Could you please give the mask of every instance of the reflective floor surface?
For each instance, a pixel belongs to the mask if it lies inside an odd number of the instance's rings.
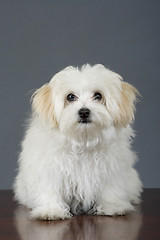
[[[134,240],[138,239],[153,240],[160,240],[160,189],[145,189],[142,196],[142,201],[141,205],[137,207],[134,213],[123,216],[110,217],[104,216],[92,216],[88,215],[76,216],[70,219],[55,221],[48,221],[30,220],[28,217],[28,209],[22,206],[18,206],[13,200],[13,195],[11,190],[0,190],[0,239],[5,240],[51,240],[64,240],[101,240],[105,239],[110,240]]]

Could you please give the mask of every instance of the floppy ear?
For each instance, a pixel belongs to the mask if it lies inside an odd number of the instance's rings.
[[[130,84],[125,82],[122,82],[121,95],[120,100],[118,104],[118,113],[115,120],[115,124],[121,126],[125,127],[130,123],[132,123],[134,119],[135,105],[137,98],[140,94],[137,89]]]
[[[46,120],[52,124],[52,126],[58,125],[54,114],[54,107],[52,97],[52,89],[50,85],[48,84],[46,84],[42,86],[42,87],[35,91],[31,98],[32,104],[32,108],[34,113],[41,116]]]

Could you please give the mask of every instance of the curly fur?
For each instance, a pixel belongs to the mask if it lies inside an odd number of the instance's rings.
[[[68,67],[55,75],[50,81],[35,92],[32,97],[32,116],[22,144],[22,149],[18,163],[18,173],[14,185],[15,197],[19,203],[23,204],[32,209],[29,215],[33,218],[46,219],[52,220],[68,218],[72,216],[71,214],[79,214],[83,212],[87,212],[91,214],[106,215],[120,215],[134,210],[133,203],[139,203],[142,189],[142,185],[134,166],[136,159],[136,155],[131,149],[131,139],[135,136],[130,124],[134,121],[135,102],[139,93],[134,87],[127,83],[123,82],[122,77],[99,64],[94,66],[87,64],[80,69],[72,67]],[[78,121],[78,110],[84,107],[90,109],[90,123],[84,124]],[[70,92],[77,95],[77,100],[73,102],[67,102],[67,96]],[[95,101],[93,97],[93,93],[99,91],[102,95],[102,101]]]

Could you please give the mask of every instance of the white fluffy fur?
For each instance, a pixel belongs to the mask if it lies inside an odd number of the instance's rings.
[[[30,214],[31,218],[48,219],[52,220],[68,218],[75,214],[79,214],[82,212],[92,213],[100,215],[120,215],[134,210],[133,203],[139,203],[140,194],[142,186],[136,171],[133,167],[136,159],[136,154],[130,149],[131,138],[135,136],[130,125],[134,118],[134,105],[138,91],[131,85],[123,82],[122,77],[99,64],[94,66],[91,66],[87,64],[80,69],[72,67],[68,67],[55,75],[50,82],[36,91],[32,98],[33,113],[22,144],[22,150],[19,159],[19,169],[14,186],[15,196],[19,203],[26,205],[31,210]],[[84,124],[78,122],[78,110],[84,107],[90,109],[91,113],[91,123]],[[68,102],[66,98],[69,93],[73,93],[77,95],[77,100],[73,102]],[[93,94],[98,91],[102,93],[103,97],[102,101],[97,101],[93,99]]]

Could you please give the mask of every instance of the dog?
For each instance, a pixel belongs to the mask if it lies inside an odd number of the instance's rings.
[[[18,172],[14,184],[15,200],[31,209],[29,216],[33,219],[52,220],[70,218],[74,215],[78,215],[83,213],[109,216],[122,215],[134,211],[134,205],[140,203],[140,198],[142,190],[142,184],[134,167],[137,157],[135,153],[131,150],[131,142],[135,135],[131,125],[134,120],[135,104],[139,94],[135,87],[124,81],[120,75],[106,68],[100,64],[92,65],[86,64],[80,68],[70,66],[54,75],[50,82],[44,85],[34,92],[31,98],[32,106],[32,113],[24,139],[22,142],[22,148],[18,162]]]

